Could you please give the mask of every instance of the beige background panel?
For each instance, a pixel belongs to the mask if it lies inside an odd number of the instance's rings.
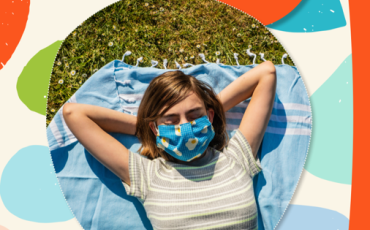
[[[348,218],[350,213],[351,191],[351,185],[337,183],[326,180],[320,178],[315,176],[309,172],[304,169],[302,174],[298,185],[292,200],[291,199],[291,204],[304,205],[318,207],[336,211],[344,215]]]

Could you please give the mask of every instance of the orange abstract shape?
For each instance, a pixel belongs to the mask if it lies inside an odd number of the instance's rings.
[[[352,47],[353,89],[353,153],[352,176],[352,185],[351,198],[350,215],[349,230],[366,229],[368,225],[368,219],[370,199],[368,199],[369,187],[369,164],[370,159],[369,150],[369,134],[370,124],[368,120],[369,115],[368,111],[369,89],[370,81],[368,75],[368,55],[370,51],[368,44],[368,38],[366,30],[368,23],[366,19],[370,5],[370,1],[361,1],[349,0],[350,22]]]
[[[238,0],[222,0],[219,2],[223,2],[232,6],[250,15],[255,18],[259,21],[264,25],[270,24],[279,20],[288,14],[296,7],[297,7],[301,0],[290,0],[280,1],[272,0],[256,1],[246,0],[242,1]]]
[[[30,2],[30,0],[0,0],[0,29],[1,33],[0,40],[0,70],[2,69],[11,57],[19,43],[25,29],[28,18]]]

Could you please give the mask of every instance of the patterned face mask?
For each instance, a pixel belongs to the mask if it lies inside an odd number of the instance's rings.
[[[201,156],[208,146],[214,137],[215,133],[212,125],[207,116],[206,115],[193,121],[179,125],[159,125],[158,128],[156,127],[157,134],[156,141],[157,146],[165,151],[172,156],[182,161],[190,161],[196,158]]]

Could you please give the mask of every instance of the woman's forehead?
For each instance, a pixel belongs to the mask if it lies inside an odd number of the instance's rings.
[[[174,114],[185,113],[189,111],[190,110],[201,107],[203,109],[205,109],[204,102],[196,93],[190,93],[186,98],[175,105],[168,110],[163,116],[167,115],[168,114]]]

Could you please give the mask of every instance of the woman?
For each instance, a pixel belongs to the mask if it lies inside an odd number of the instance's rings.
[[[210,86],[180,71],[169,71],[153,79],[145,92],[138,111],[137,117],[97,106],[71,103],[65,104],[63,111],[64,118],[69,128],[80,142],[93,156],[121,179],[128,195],[138,198],[142,203],[152,224],[155,229],[196,229],[200,228],[245,229],[257,229],[257,210],[252,183],[252,177],[262,170],[257,154],[271,114],[276,90],[276,80],[275,67],[272,62],[266,61],[241,76],[216,95]],[[234,136],[228,141],[225,112],[253,95]],[[137,136],[141,142],[140,155],[130,151],[107,132],[120,132]]]

